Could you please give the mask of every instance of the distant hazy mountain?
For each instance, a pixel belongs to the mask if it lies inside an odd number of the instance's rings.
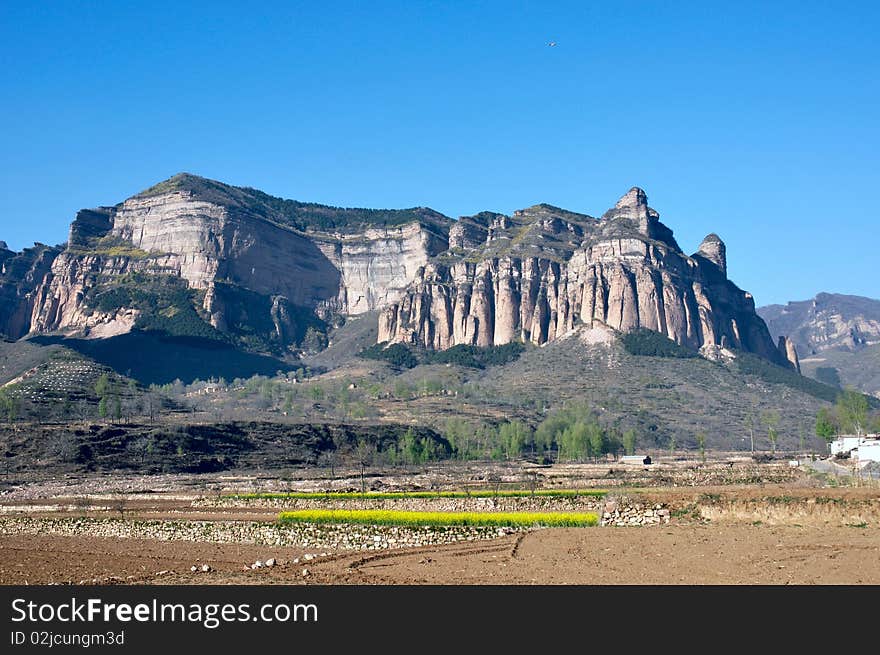
[[[758,312],[774,336],[786,335],[795,343],[803,372],[824,382],[842,385],[850,384],[869,393],[880,394],[880,300],[843,294],[820,293],[811,300],[789,302],[785,305],[771,305],[759,308]]]

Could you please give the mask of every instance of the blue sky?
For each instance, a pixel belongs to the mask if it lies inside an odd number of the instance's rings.
[[[113,204],[177,172],[186,171],[290,198],[346,206],[387,207],[429,206],[454,217],[486,209],[508,212],[543,201],[598,216],[632,185],[642,186],[685,250],[692,253],[706,233],[715,231],[727,242],[730,277],[762,304],[807,298],[822,290],[879,297],[875,198],[880,187],[880,75],[879,3],[775,2],[309,2],[53,2],[41,4],[4,0],[0,6],[0,74],[3,156],[0,160],[0,237],[13,247],[65,241],[69,222],[79,208]]]

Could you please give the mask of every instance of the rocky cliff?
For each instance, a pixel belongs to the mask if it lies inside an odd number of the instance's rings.
[[[752,297],[727,279],[726,247],[718,236],[710,233],[692,256],[685,255],[641,189],[633,188],[599,219],[542,203],[507,215],[487,211],[455,221],[429,209],[379,210],[340,208],[280,199],[251,188],[237,187],[181,173],[114,206],[80,211],[71,225],[66,248],[38,248],[19,255],[0,248],[2,306],[0,327],[7,336],[52,332],[95,338],[112,337],[137,328],[232,342],[250,349],[280,353],[309,341],[311,348],[320,348],[329,322],[380,309],[379,341],[415,343],[436,350],[459,344],[494,345],[520,340],[541,344],[557,339],[580,325],[598,322],[620,331],[648,327],[691,349],[726,346],[756,353],[776,363],[798,366],[794,344],[782,340],[777,347],[755,310]]]
[[[449,219],[429,209],[387,210],[345,209],[278,199],[253,189],[236,187],[182,173],[114,206],[79,212],[71,227],[67,247],[53,261],[32,292],[34,301],[15,310],[25,316],[16,323],[14,337],[29,332],[55,332],[101,338],[123,333],[145,322],[152,327],[170,327],[199,336],[230,335],[250,339],[249,346],[270,340],[283,347],[300,341],[306,328],[339,315],[352,315],[376,309],[397,298],[420,266],[445,248]]]
[[[464,218],[449,230],[449,251],[429,261],[419,272],[402,299],[390,305],[380,316],[379,341],[414,343],[437,350],[459,344],[494,345],[522,339],[539,345],[561,337],[579,325],[597,321],[623,332],[643,327],[660,332],[677,343],[696,349],[720,344],[752,352],[781,365],[794,366],[787,343],[778,349],[762,319],[756,313],[752,296],[727,279],[726,247],[718,236],[710,233],[692,256],[684,254],[641,189],[633,188],[599,219],[541,204],[509,215],[486,213]]]
[[[37,243],[19,253],[9,250],[5,242],[0,242],[0,334],[15,339],[22,337],[29,331],[31,314],[34,306],[38,288],[42,282],[61,249]]]

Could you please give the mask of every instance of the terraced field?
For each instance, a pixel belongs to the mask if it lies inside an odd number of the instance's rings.
[[[206,476],[156,478],[152,490],[148,478],[113,477],[113,489],[80,482],[69,487],[94,493],[64,494],[62,484],[50,483],[12,490],[0,502],[0,583],[151,584],[880,584],[880,489],[875,480],[851,487],[803,472],[783,476],[778,466],[746,467],[726,473],[730,480],[752,479],[752,483],[719,484],[711,464],[692,468],[643,471],[640,486],[570,494],[565,488],[501,493],[422,492],[332,493],[240,491],[242,481],[213,476],[216,493],[205,493]],[[533,521],[534,517],[592,515],[585,527],[547,527],[551,521]],[[572,467],[551,472],[561,479],[574,480],[585,470]],[[509,521],[509,514],[533,513],[529,521]],[[297,521],[278,521],[287,512],[300,514]],[[460,517],[494,517],[495,521],[473,522]],[[273,480],[262,477],[262,486],[272,488]]]

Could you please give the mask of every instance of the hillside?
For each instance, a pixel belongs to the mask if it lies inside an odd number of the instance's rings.
[[[839,385],[851,385],[863,391],[876,395],[880,394],[880,300],[843,294],[820,293],[810,300],[790,302],[784,305],[771,305],[757,308],[774,337],[785,334],[794,342],[798,352],[803,373],[820,380]]]

